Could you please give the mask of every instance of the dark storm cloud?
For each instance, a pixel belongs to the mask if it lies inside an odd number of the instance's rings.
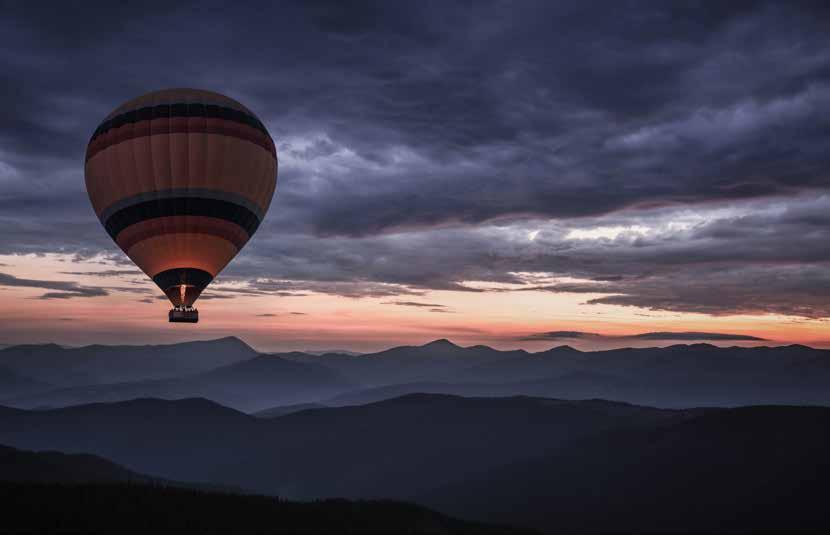
[[[310,229],[321,235],[368,235],[385,231],[452,223],[476,223],[495,218],[534,215],[565,218],[597,215],[628,207],[674,203],[696,203],[790,193],[803,188],[827,186],[828,140],[819,133],[829,125],[822,111],[830,102],[827,83],[829,59],[823,25],[797,9],[760,5],[751,10],[729,8],[709,19],[701,11],[666,12],[655,5],[608,7],[599,18],[595,7],[550,12],[524,4],[511,7],[511,21],[489,27],[478,18],[459,32],[443,37],[441,58],[432,57],[429,48],[412,51],[422,61],[380,88],[366,80],[364,98],[335,112],[360,131],[359,138],[335,127],[326,130],[330,139],[353,151],[357,165],[333,176],[319,176],[315,191],[339,192],[317,198]],[[373,122],[355,120],[350,114],[356,111]],[[779,29],[786,20],[798,33]]]
[[[106,290],[95,288],[80,288],[76,291],[56,292],[47,292],[38,297],[38,299],[46,300],[53,299],[69,299],[79,297],[96,297],[109,295]]]
[[[828,202],[805,203],[797,199],[827,195],[830,164],[830,18],[821,2],[725,2],[721,3],[581,2],[383,3],[289,2],[250,9],[207,2],[196,5],[84,3],[82,9],[70,4],[3,3],[0,27],[0,177],[0,253],[67,252],[86,259],[102,253],[125,262],[100,227],[84,194],[82,161],[86,142],[101,118],[122,101],[152,89],[175,86],[206,87],[240,99],[261,116],[277,142],[281,158],[279,182],[273,208],[250,246],[218,281],[237,282],[243,286],[211,289],[211,295],[299,295],[316,292],[353,297],[420,295],[426,290],[482,291],[466,281],[519,284],[556,291],[605,294],[589,302],[719,314],[754,311],[816,317],[828,316]],[[602,224],[633,224],[659,210],[666,222],[683,207],[742,206],[767,198],[779,203],[779,212],[728,214],[668,236],[585,242],[565,239],[566,230]],[[537,271],[596,282],[534,285],[517,273]],[[511,228],[530,230],[535,222],[552,227],[530,244],[510,234]]]
[[[220,294],[205,292],[199,296],[199,300],[216,300],[229,299],[233,299],[237,296],[232,295]],[[168,301],[168,296],[161,294],[163,295],[158,295],[154,298],[158,301]],[[142,302],[147,302],[149,301],[142,300]]]
[[[236,297],[232,295],[223,294],[219,294],[207,292],[203,293],[205,294],[200,295],[199,300],[214,300],[229,299],[233,299]],[[163,298],[166,299],[166,296]]]
[[[744,214],[716,213],[679,230],[668,228],[681,216],[670,210],[659,210],[643,217],[589,220],[595,226],[640,224],[654,227],[653,235],[622,235],[615,239],[566,239],[569,230],[557,224],[526,222],[523,226],[460,228],[347,240],[331,238],[310,241],[304,236],[277,236],[260,240],[255,254],[246,255],[223,275],[222,280],[245,279],[268,267],[274,276],[284,280],[274,288],[340,293],[354,297],[453,289],[474,281],[508,283],[510,287],[493,287],[487,291],[540,291],[587,294],[587,302],[637,306],[658,310],[713,314],[762,313],[791,314],[814,318],[830,315],[830,225],[823,223],[830,210],[830,196],[743,206]],[[539,282],[520,273],[535,272],[578,280]],[[532,242],[527,237],[527,229],[547,225]]]
[[[770,268],[742,268],[697,270],[689,269],[666,275],[649,277],[627,286],[609,287],[606,291],[620,294],[592,299],[587,303],[631,306],[656,310],[682,312],[694,312],[713,315],[760,314],[774,314],[798,316],[815,319],[830,317],[830,270],[827,266],[813,267],[787,266]]]
[[[410,301],[395,301],[391,302],[385,302],[381,304],[390,304],[392,305],[403,306],[421,308],[431,308],[435,309],[440,308],[446,308],[445,305],[430,303],[426,303]]]
[[[299,280],[282,280],[258,279],[248,282],[249,287],[254,289],[262,294],[289,297],[307,295],[303,292],[311,292],[355,298],[366,297],[386,297],[402,295],[421,295],[423,291],[415,290],[399,284],[380,283],[357,280],[347,281],[343,280],[327,281]]]
[[[698,340],[721,341],[765,341],[765,339],[756,336],[722,333],[692,332],[651,332],[631,336],[631,338],[646,340]]]
[[[134,269],[109,269],[111,270],[75,272],[61,272],[61,274],[83,276],[110,278],[115,278],[129,276],[141,276],[144,274],[140,270]]]
[[[521,340],[529,341],[530,340],[549,341],[579,339],[590,339],[603,336],[596,333],[592,333],[577,331],[550,331],[548,332],[536,333],[521,338]]]
[[[12,275],[4,273],[0,273],[0,286],[5,287],[20,287],[53,290],[45,293],[38,297],[41,299],[68,299],[78,297],[96,297],[109,295],[108,291],[102,288],[86,287],[70,281],[57,281],[26,279],[16,277]]]
[[[613,336],[587,332],[575,331],[549,331],[551,332],[537,333],[521,338],[522,341],[548,341],[571,340],[607,340],[611,341],[628,340],[673,341],[767,341],[763,338],[747,335],[723,333],[697,332],[650,332],[633,335],[621,336]]]

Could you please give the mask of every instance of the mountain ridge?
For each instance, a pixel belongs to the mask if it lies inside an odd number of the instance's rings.
[[[0,388],[0,403],[27,408],[44,407],[142,397],[208,397],[243,410],[258,411],[283,405],[323,403],[342,395],[358,395],[359,390],[378,392],[384,388],[407,394],[406,387],[394,385],[428,384],[433,392],[491,395],[524,395],[580,399],[596,397],[664,407],[679,407],[703,404],[733,406],[768,402],[780,404],[830,404],[830,351],[802,346],[721,347],[709,344],[680,344],[651,348],[626,348],[588,352],[561,345],[531,354],[523,350],[501,351],[485,345],[462,347],[442,338],[421,346],[399,346],[375,353],[354,356],[339,354],[312,355],[300,352],[258,354],[238,338],[228,337],[214,341],[156,346],[149,350],[134,346],[93,346],[92,357],[63,350],[55,355],[21,360],[21,353],[13,347],[0,352],[0,367],[7,366],[10,355],[16,355],[18,367],[11,372],[37,379],[39,373],[71,383],[68,387],[53,383],[54,388],[22,383],[20,388]],[[119,375],[96,379],[88,374],[122,364],[130,377],[137,368],[141,378],[121,381]],[[124,347],[134,348],[109,363],[105,357]],[[144,359],[143,354],[161,350],[160,357]],[[52,368],[49,359],[65,361]],[[82,364],[66,363],[78,358]]]

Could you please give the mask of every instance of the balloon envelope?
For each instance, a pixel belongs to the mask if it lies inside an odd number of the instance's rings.
[[[94,132],[86,153],[85,177],[87,190],[94,209],[110,236],[135,264],[154,281],[176,307],[191,307],[202,291],[235,256],[256,231],[270,205],[276,184],[277,160],[275,145],[263,124],[252,112],[235,100],[213,92],[188,89],[172,89],[153,92],[129,101],[110,113]]]

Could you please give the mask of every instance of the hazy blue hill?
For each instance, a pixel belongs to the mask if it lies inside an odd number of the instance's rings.
[[[105,382],[30,394],[8,394],[0,387],[0,403],[31,408],[150,397],[166,398],[205,397],[249,412],[279,406],[308,403],[343,404],[367,402],[418,391],[475,396],[522,395],[573,399],[602,398],[662,407],[729,406],[770,403],[830,405],[830,351],[800,346],[744,348],[696,344],[654,348],[629,348],[585,353],[564,345],[542,352],[500,351],[484,346],[461,347],[442,339],[423,346],[401,346],[377,353],[355,356],[336,354],[313,355],[297,352],[259,356],[235,337],[220,340],[175,345],[119,348],[97,347],[64,350],[56,346],[31,346],[0,351],[0,362],[31,358],[27,369],[36,371],[55,360],[66,361],[40,376],[65,374],[74,382],[83,376],[88,383],[93,370],[100,378],[104,354],[114,358],[107,366],[139,368],[146,362],[150,368],[143,374],[176,373],[197,367],[197,372],[169,378],[111,382],[112,373]],[[82,356],[84,349],[99,357]]]
[[[351,356],[358,356],[364,353],[360,352],[342,349],[328,349],[324,350],[305,350],[301,353],[320,356],[322,355],[337,354]]]
[[[352,356],[340,354],[309,355],[300,352],[287,356],[293,360],[317,362],[336,370],[354,381],[371,386],[387,385],[396,383],[438,380],[459,375],[465,370],[476,365],[502,359],[529,355],[524,350],[510,351],[499,351],[486,346],[461,347],[445,339],[440,339],[421,346],[402,346],[375,353]]]
[[[525,393],[521,387],[510,384],[421,382],[388,385],[363,389],[347,392],[326,400],[324,405],[333,406],[362,405],[411,394],[425,393],[430,394],[442,394],[469,397],[500,397],[521,395]]]
[[[355,384],[346,380],[335,371],[315,363],[300,363],[269,355],[260,355],[244,361],[238,362],[202,373],[172,379],[140,381],[66,388],[3,400],[7,404],[24,408],[45,407],[57,407],[98,402],[113,402],[150,397],[166,399],[178,399],[192,397],[203,397],[244,411],[255,411],[271,407],[278,404],[290,404],[330,397],[355,388]]]
[[[350,384],[338,373],[322,365],[311,363],[300,363],[270,355],[261,355],[251,359],[218,368],[200,374],[195,377],[201,380],[219,382],[227,381],[251,384],[256,381],[264,385],[272,384],[274,380],[290,381],[301,384],[315,385],[324,381],[334,384]]]
[[[260,420],[204,399],[169,401],[154,399],[138,399],[116,403],[99,403],[51,410],[33,411],[0,411],[0,443],[19,448],[34,450],[50,449],[70,453],[89,453],[102,456],[136,471],[169,480],[226,482],[212,478],[214,463],[234,463],[238,452],[255,450],[261,428],[255,424]]]
[[[260,418],[274,418],[306,410],[325,408],[328,406],[317,403],[302,403],[300,404],[282,405],[266,409],[252,413],[252,416]]]
[[[291,404],[300,403],[310,399],[324,399],[355,388],[356,384],[348,380],[336,371],[315,363],[300,363],[268,355],[262,355],[250,360],[234,364],[177,381],[179,389],[192,395],[203,396],[249,412],[260,410],[271,407],[276,404]]]
[[[735,409],[714,409],[696,414],[694,418],[670,420],[648,429],[627,429],[577,441],[555,452],[531,461],[520,462],[422,494],[422,502],[454,514],[490,521],[511,522],[557,532],[664,533],[826,532],[830,527],[826,506],[826,482],[830,476],[830,461],[825,450],[830,441],[830,408],[760,406]]]
[[[47,383],[31,379],[6,367],[0,366],[0,395],[16,396],[25,395],[48,390],[54,387]]]
[[[127,346],[109,346],[95,345],[77,348],[64,348],[55,344],[14,346],[0,350],[0,365],[26,376],[59,386],[73,386],[166,378],[196,373],[250,359],[258,353],[238,338],[229,337],[216,340],[189,342],[167,345]],[[0,397],[7,397],[4,392],[0,390]]]
[[[463,348],[441,341],[419,348],[396,348],[384,352],[351,358],[336,356],[313,357],[314,361],[338,370],[348,376],[366,376],[365,383],[374,389],[363,395],[351,392],[346,396],[357,401],[374,399],[384,386],[393,395],[409,392],[408,382],[432,385],[429,391],[466,395],[523,395],[578,399],[597,397],[665,407],[705,406],[729,406],[770,403],[789,404],[830,404],[830,351],[797,346],[745,348],[735,347],[718,347],[707,344],[676,345],[663,348],[628,348],[584,353],[565,345],[533,354],[521,351],[503,352],[482,346]]]

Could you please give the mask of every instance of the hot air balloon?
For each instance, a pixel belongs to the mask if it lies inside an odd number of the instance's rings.
[[[107,116],[95,131],[87,147],[85,169],[86,188],[93,207],[102,224],[115,242],[137,266],[155,282],[173,304],[168,321],[194,323],[198,321],[198,311],[192,306],[203,290],[238,253],[258,228],[270,205],[276,185],[277,157],[274,143],[263,123],[248,109],[235,100],[214,92],[189,89],[170,89],[150,93],[124,103]]]

